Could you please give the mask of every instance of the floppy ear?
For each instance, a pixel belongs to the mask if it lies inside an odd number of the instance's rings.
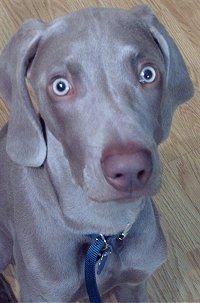
[[[26,77],[27,71],[36,53],[38,44],[42,34],[46,27],[44,23],[34,20],[30,20],[25,23],[14,36],[0,55],[0,94],[8,105],[10,109],[11,113],[8,126],[7,141],[6,150],[12,160],[21,165],[27,166],[38,167],[42,165],[46,157],[46,146],[39,118],[34,109],[26,86]]]
[[[163,140],[166,139],[169,133],[173,114],[178,105],[182,104],[193,96],[194,92],[192,83],[187,69],[181,54],[178,49],[173,40],[168,33],[164,27],[153,14],[151,10],[146,6],[139,6],[135,11],[135,13],[142,21],[145,27],[149,29],[155,41],[158,45],[164,57],[165,62],[166,66],[166,82],[164,95],[163,97],[162,112],[161,117],[162,115]]]

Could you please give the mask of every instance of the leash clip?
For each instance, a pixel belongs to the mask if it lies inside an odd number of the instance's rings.
[[[132,224],[128,223],[124,231],[119,235],[118,239],[121,241],[123,241],[127,236],[132,226]]]
[[[111,245],[107,243],[106,238],[102,235],[104,234],[100,234],[100,236],[104,243],[104,247],[103,247],[101,252],[99,253],[100,259],[98,263],[97,271],[97,275],[100,275],[106,263],[108,257],[112,252],[112,247]],[[98,239],[99,238],[95,239],[98,240]]]
[[[111,246],[108,244],[106,239],[104,235],[103,234],[99,234],[101,238],[101,239],[104,243],[104,247],[102,249],[102,251],[108,250],[106,249],[109,247]],[[96,241],[100,240],[98,239],[100,238],[96,238]],[[101,253],[100,254],[101,256]]]

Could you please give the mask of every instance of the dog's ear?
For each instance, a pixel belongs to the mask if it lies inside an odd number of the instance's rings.
[[[6,150],[12,160],[21,165],[35,167],[41,166],[46,157],[46,146],[39,118],[33,107],[26,85],[26,77],[27,71],[37,51],[39,41],[46,27],[44,23],[34,20],[29,20],[20,28],[2,52],[0,56],[0,94],[8,105],[11,112],[8,127]]]
[[[134,12],[142,22],[147,29],[151,32],[155,41],[158,45],[164,57],[165,62],[166,66],[166,82],[164,94],[163,98],[162,111],[162,120],[163,136],[163,140],[167,138],[170,129],[173,113],[177,107],[179,105],[183,103],[192,97],[194,93],[193,86],[187,69],[181,54],[174,42],[162,24],[158,20],[147,6],[139,6]]]

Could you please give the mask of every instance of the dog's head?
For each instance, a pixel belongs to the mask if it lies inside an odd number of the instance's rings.
[[[193,94],[192,84],[181,55],[168,33],[147,7],[140,7],[133,11],[126,11],[118,9],[87,9],[60,18],[49,24],[34,20],[26,22],[11,40],[0,56],[0,93],[11,109],[7,140],[7,151],[11,158],[20,165],[38,167],[44,163],[48,150],[39,118],[32,105],[26,85],[27,76],[36,94],[40,113],[46,127],[61,143],[70,165],[72,175],[76,182],[83,187],[92,200],[102,201],[132,199],[153,194],[158,188],[160,180],[160,169],[157,152],[157,145],[168,137],[173,113],[177,106],[190,98]]]

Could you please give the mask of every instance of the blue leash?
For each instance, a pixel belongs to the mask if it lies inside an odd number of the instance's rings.
[[[90,303],[102,303],[102,302],[98,289],[96,281],[96,269],[95,271],[96,264],[99,259],[101,255],[101,253],[105,245],[103,238],[99,235],[95,240],[93,244],[89,247],[86,257],[85,262],[85,279],[86,287]]]
[[[102,301],[98,288],[96,280],[96,264],[98,261],[97,272],[98,276],[102,271],[104,267],[108,257],[112,252],[112,247],[110,243],[115,239],[121,240],[122,242],[127,235],[132,226],[129,223],[126,228],[122,233],[117,236],[110,236],[106,237],[101,234],[93,234],[88,236],[92,238],[92,239],[96,239],[95,240],[91,245],[88,250],[85,261],[85,282],[88,295],[90,303],[102,303]]]

